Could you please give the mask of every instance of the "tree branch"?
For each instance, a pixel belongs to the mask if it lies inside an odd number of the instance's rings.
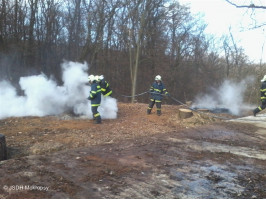
[[[225,1],[234,6],[237,8],[249,8],[262,9],[266,9],[266,6],[258,6],[254,4],[246,5],[238,5],[228,0],[225,0]]]

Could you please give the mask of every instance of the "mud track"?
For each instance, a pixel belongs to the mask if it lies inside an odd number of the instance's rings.
[[[60,116],[11,118],[0,121],[0,132],[6,136],[8,148],[8,160],[0,162],[0,198],[156,198],[266,198],[266,128],[245,122],[220,121],[213,118],[195,113],[191,119],[180,120],[177,115],[178,106],[162,105],[163,115],[159,117],[154,114],[145,115],[147,104],[127,104],[119,103],[119,115],[117,120],[104,120],[102,125],[94,125],[91,120],[64,115]]]

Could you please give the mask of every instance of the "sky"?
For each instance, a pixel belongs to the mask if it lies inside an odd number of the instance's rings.
[[[266,24],[264,27],[256,29],[250,29],[251,25],[254,21],[250,16],[250,11],[245,8],[237,8],[224,0],[179,0],[180,4],[189,6],[190,10],[193,15],[199,14],[203,15],[203,19],[208,25],[206,29],[206,33],[213,34],[218,37],[230,34],[229,29],[231,26],[231,32],[233,35],[235,41],[240,48],[240,46],[244,49],[244,53],[249,57],[249,60],[255,63],[266,63]],[[266,23],[266,9],[255,9],[256,14],[252,16],[255,18],[257,23]],[[234,2],[241,5],[246,4],[250,5],[250,0],[231,0]],[[256,4],[266,6],[266,0],[252,0]]]

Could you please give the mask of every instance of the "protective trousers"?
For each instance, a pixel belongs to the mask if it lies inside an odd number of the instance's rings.
[[[257,116],[255,115],[266,108],[266,100],[262,100],[262,102],[261,106],[260,106],[253,110],[254,117],[255,116]]]
[[[161,115],[161,101],[156,100],[152,99],[151,99],[147,110],[147,114],[150,114],[153,107],[156,102],[157,111],[157,115]]]
[[[98,107],[100,106],[91,106],[91,110],[93,115],[93,119],[97,120],[95,122],[96,124],[100,124],[101,122],[101,117],[99,112],[98,111]]]

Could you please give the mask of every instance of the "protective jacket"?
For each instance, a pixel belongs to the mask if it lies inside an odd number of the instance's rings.
[[[261,90],[260,88],[261,96],[261,101],[265,100],[264,101],[266,100],[266,81],[264,81],[263,83],[262,81]]]
[[[103,79],[100,81],[99,80],[99,84],[101,88],[102,94],[105,96],[110,96],[112,93],[112,91],[110,87],[108,82]]]
[[[152,85],[150,89],[151,97],[152,99],[150,100],[155,100],[155,102],[161,102],[163,98],[162,94],[166,94],[166,95],[168,94],[167,89],[166,91],[164,84],[160,81],[161,82],[157,82],[155,81]]]
[[[100,106],[101,100],[101,87],[94,81],[91,86],[91,88],[90,95],[88,99],[91,100],[91,106]]]

